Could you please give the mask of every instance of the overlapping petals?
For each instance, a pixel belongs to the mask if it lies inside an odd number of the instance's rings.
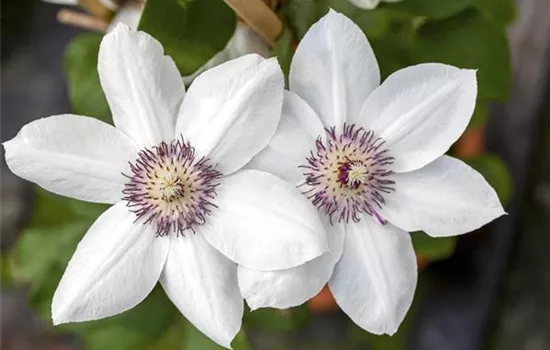
[[[283,96],[284,78],[276,59],[265,59],[258,55],[251,54],[220,65],[202,74],[194,81],[180,110],[176,133],[181,134],[193,144],[199,152],[217,162],[221,172],[227,175],[243,167],[247,162],[267,145],[275,133],[280,116]]]
[[[290,269],[271,271],[259,271],[240,266],[238,271],[239,285],[242,294],[250,308],[254,310],[261,307],[290,308],[301,304],[316,295],[327,282],[332,274],[334,266],[342,254],[344,242],[344,227],[341,223],[327,228],[327,236],[329,252],[306,263]]]
[[[303,182],[303,169],[298,166],[305,164],[305,159],[310,153],[316,139],[324,134],[324,127],[319,118],[309,105],[293,92],[285,91],[284,100],[281,119],[278,126],[277,132],[267,147],[257,156],[252,159],[246,166],[246,168],[253,169],[260,169],[273,174],[296,186]]]
[[[302,264],[319,256],[328,250],[323,225],[316,211],[305,198],[291,185],[271,174],[255,170],[244,170],[225,178],[218,192],[219,207],[201,231],[208,242],[232,260],[247,267],[259,270],[272,270],[285,269]]]

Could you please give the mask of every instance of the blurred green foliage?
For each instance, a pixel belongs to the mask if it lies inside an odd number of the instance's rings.
[[[234,13],[223,1],[215,0],[172,0],[168,1],[147,1],[139,25],[139,29],[149,33],[162,43],[166,54],[173,58],[182,75],[190,75],[226,46],[236,27],[236,18]]]
[[[409,65],[432,61],[452,64],[460,67],[478,69],[479,99],[470,127],[479,128],[486,123],[488,101],[506,100],[510,85],[510,58],[505,29],[515,16],[514,0],[407,0],[393,4],[382,3],[376,10],[366,11],[355,7],[346,0],[285,0],[279,13],[287,27],[273,49],[287,75],[294,48],[312,24],[327,12],[330,7],[350,17],[367,35],[378,59],[383,77]],[[37,188],[33,208],[33,214],[12,253],[2,256],[1,273],[3,283],[31,283],[29,299],[32,306],[50,323],[50,307],[53,293],[76,246],[90,225],[107,207],[55,196]],[[59,327],[58,330],[79,333],[86,350],[112,349],[117,350],[176,350],[220,349],[181,316],[158,285],[148,298],[134,309],[109,319]],[[235,15],[222,0],[166,0],[147,2],[139,28],[156,37],[164,46],[166,54],[173,57],[182,75],[189,75],[224,47],[233,34],[236,22]],[[102,35],[88,33],[75,37],[66,49],[65,64],[69,96],[74,113],[94,117],[112,123],[109,108],[101,88],[97,71],[97,56]],[[262,329],[280,333],[295,331],[308,323],[310,315],[306,305],[288,310],[264,309],[245,313],[243,329]],[[493,155],[482,155],[467,162],[484,175],[504,202],[510,197],[511,179],[503,162]],[[410,315],[395,337],[376,337],[353,326],[341,349],[356,348],[367,343],[374,349],[401,349],[405,341]],[[411,233],[417,253],[429,260],[445,259],[454,252],[456,238],[432,238],[421,232]],[[251,349],[242,330],[232,344],[238,350]]]
[[[97,69],[99,46],[103,36],[96,33],[84,33],[73,38],[65,50],[64,63],[68,88],[68,94],[74,114],[94,117],[107,122],[112,123],[112,119],[109,107],[101,86]]]

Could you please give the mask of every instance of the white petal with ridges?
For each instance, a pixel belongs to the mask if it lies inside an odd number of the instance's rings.
[[[274,271],[259,271],[240,266],[238,273],[240,290],[247,303],[252,310],[264,307],[269,307],[283,309],[300,305],[319,293],[331,277],[335,264],[340,258],[342,252],[344,239],[344,228],[338,223],[333,226],[327,226],[327,237],[330,251],[304,264],[294,268]]]
[[[329,287],[341,309],[358,325],[369,332],[377,334],[394,334],[403,320],[412,302],[417,280],[417,264],[410,234],[390,224],[380,225],[369,217],[364,217],[360,222],[347,224],[344,251],[340,260],[335,267],[332,278],[329,282]]]
[[[169,242],[167,238],[156,237],[155,231],[150,225],[134,224],[135,215],[129,211],[122,201],[104,212],[91,227],[79,244],[65,271],[53,298],[52,307],[52,316],[54,324],[95,320],[119,314],[139,304],[151,291],[157,283],[165,262],[169,247]]]
[[[419,170],[407,173],[394,174],[391,179],[395,181],[395,191],[385,196],[386,204],[382,209],[382,213],[389,221],[405,230],[412,231],[422,230],[432,236],[439,237],[456,235],[472,231],[505,214],[496,192],[479,173],[461,161],[447,156],[443,156]]]
[[[284,77],[276,59],[265,59],[255,54],[251,54],[222,64],[202,74],[193,82],[183,103],[178,117],[177,132],[190,141],[200,155],[209,157],[218,164],[218,170],[227,175],[241,168],[263,149],[269,142],[275,133],[280,118],[283,98]]]
[[[164,56],[163,49],[158,41],[146,33],[133,31],[126,24],[118,24],[112,31],[105,36],[101,43],[98,62],[98,69],[101,83],[112,112],[115,125],[129,136],[141,147],[153,147],[162,141],[173,141],[177,114],[185,93],[183,81],[173,60],[168,56]]]
[[[388,148],[395,159],[392,170],[396,172],[403,172],[415,170],[443,155],[465,130],[474,111],[477,92],[476,72],[472,70],[462,69],[447,65],[434,63],[428,63],[405,68],[390,75],[369,97],[362,109],[360,117],[353,122],[372,130],[387,143],[383,146]]]
[[[254,170],[243,170],[222,179],[216,199],[217,208],[212,213],[205,224],[208,228],[204,233],[206,240],[230,259],[247,267],[258,270],[275,270],[295,267],[315,258],[327,251],[327,243],[323,225],[314,206],[298,190],[288,183],[271,174]]]
[[[361,107],[369,95],[380,83],[380,73],[376,59],[368,41],[361,29],[348,18],[337,12],[331,10],[322,19],[312,25],[298,46],[294,55],[290,69],[289,80],[290,90],[296,93],[314,109],[326,126],[342,127],[345,122],[359,115]]]
[[[180,311],[194,326],[221,346],[229,348],[232,340],[241,328],[241,321],[243,313],[243,301],[240,295],[237,282],[237,266],[213,248],[204,240],[203,233],[207,228],[202,226],[197,228],[197,233],[184,236],[179,236],[172,235],[170,249],[165,268],[162,274],[160,281],[168,296]]]
[[[128,180],[121,174],[129,172],[128,161],[134,161],[139,149],[126,135],[109,125],[93,118],[71,115],[59,115],[37,120],[24,126],[16,137],[4,143],[6,162],[12,172],[23,179],[33,182],[54,193],[86,201],[104,203],[117,203],[121,198],[124,185]]]
[[[318,137],[324,135],[324,128],[319,118],[307,103],[300,98],[297,94],[289,91],[285,91],[282,114],[276,133],[269,145],[245,166],[249,169],[256,169],[268,172],[274,174],[288,182],[294,185],[298,185],[304,181],[304,169],[299,167],[307,164],[306,157],[308,157],[311,151],[315,151],[315,142]]]

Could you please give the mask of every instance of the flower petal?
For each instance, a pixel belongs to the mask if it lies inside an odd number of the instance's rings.
[[[393,174],[395,191],[385,196],[386,204],[381,210],[383,214],[389,221],[405,230],[412,231],[423,230],[430,235],[436,237],[456,235],[472,231],[505,214],[497,195],[493,189],[479,173],[461,161],[447,156],[443,156],[419,170],[408,173]]]
[[[294,91],[310,105],[320,117],[324,125],[342,127],[345,122],[358,116],[361,108],[368,96],[380,83],[380,73],[376,59],[368,41],[361,29],[345,16],[330,9],[327,14],[310,28],[298,46],[292,61],[289,78],[290,90]]]
[[[148,225],[134,224],[135,215],[129,212],[124,203],[120,202],[102,214],[92,226],[79,244],[61,280],[53,298],[52,309],[52,316],[54,324],[95,320],[119,314],[139,304],[151,291],[157,283],[165,262],[169,247],[169,240],[156,237],[154,229]]]
[[[169,56],[164,56],[161,44],[155,39],[146,33],[133,31],[125,24],[119,24],[103,38],[100,48],[98,68],[101,83],[112,112],[115,125],[129,136],[141,147],[150,147],[158,144],[162,141],[170,141],[174,139],[174,131],[177,113],[185,92],[183,81],[173,60]]]
[[[218,207],[207,220],[208,229],[204,233],[206,240],[230,259],[247,267],[258,270],[274,270],[295,267],[315,258],[327,251],[327,244],[324,227],[314,206],[293,186],[271,174],[253,170],[243,170],[223,178],[216,199]]]
[[[137,155],[138,149],[128,137],[113,127],[94,118],[71,115],[59,115],[37,120],[24,126],[15,138],[4,143],[6,162],[12,172],[23,179],[33,182],[54,193],[92,202],[107,203],[116,203],[121,199],[123,186],[127,180],[121,173],[129,171],[127,163]]]
[[[200,154],[208,157],[219,164],[219,170],[226,175],[241,168],[265,147],[273,137],[280,119],[283,97],[284,77],[276,59],[265,59],[255,54],[251,54],[222,64],[200,75],[191,85],[180,111],[177,127],[177,131],[190,141]]]
[[[351,3],[360,8],[370,10],[376,8],[380,2],[380,0],[349,0]],[[387,3],[387,0],[383,0],[386,1]]]
[[[405,316],[412,302],[417,280],[417,267],[416,258],[409,233],[405,232],[390,224],[380,225],[370,218],[363,218],[359,223],[349,223],[346,227],[346,234],[343,253],[340,261],[336,264],[332,278],[329,282],[329,287],[336,301],[343,311],[358,325],[371,333],[380,334],[394,334]]]
[[[294,185],[298,185],[304,181],[303,170],[298,166],[307,164],[306,158],[315,147],[315,140],[324,133],[324,128],[319,118],[309,105],[296,94],[285,90],[282,115],[277,131],[274,136],[269,145],[246,165],[246,169],[256,169],[268,172],[274,174],[288,182]]]
[[[295,268],[273,271],[259,271],[240,266],[238,272],[240,290],[248,305],[253,310],[263,307],[269,307],[283,309],[300,305],[316,295],[326,284],[330,278],[336,262],[340,259],[343,248],[344,236],[344,229],[340,224],[336,224],[327,228],[327,237],[330,251]]]
[[[160,281],[168,296],[186,318],[198,329],[220,345],[229,348],[232,340],[241,328],[241,321],[243,314],[243,302],[239,292],[237,281],[237,269],[236,265],[210,246],[204,239],[203,235],[204,227],[199,227],[196,234],[192,234],[185,236],[171,236],[170,251]]]
[[[462,69],[447,65],[431,63],[405,68],[394,73],[385,80],[382,85],[371,94],[363,107],[360,118],[353,121],[372,130],[387,143],[385,145],[396,159],[391,169],[396,172],[412,171],[423,166],[444,154],[465,130],[474,111],[477,92],[476,72],[472,70]]]

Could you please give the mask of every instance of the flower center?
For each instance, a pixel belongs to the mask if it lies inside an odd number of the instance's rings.
[[[210,162],[208,158],[200,158],[196,156],[194,148],[182,138],[169,143],[163,142],[154,147],[142,150],[134,163],[130,163],[131,175],[125,175],[129,180],[122,191],[124,195],[123,200],[128,202],[127,206],[137,217],[136,222],[141,221],[145,224],[155,225],[157,235],[163,236],[172,232],[183,235],[186,230],[195,231],[194,227],[204,223],[212,208],[217,206],[213,203],[221,175]]]
[[[337,136],[335,127],[326,130],[327,134],[326,140],[319,136],[315,144],[316,148],[307,159],[307,164],[301,167],[306,169],[305,176],[305,182],[302,186],[306,194],[319,209],[324,211],[333,220],[336,215],[338,222],[360,221],[360,214],[372,215],[381,225],[386,223],[379,212],[385,203],[384,196],[394,190],[393,186],[394,182],[389,178],[392,173],[391,168],[394,158],[389,155],[389,150],[384,147],[385,141],[375,136],[373,131],[364,129],[353,124],[349,125],[345,124],[342,133]]]

